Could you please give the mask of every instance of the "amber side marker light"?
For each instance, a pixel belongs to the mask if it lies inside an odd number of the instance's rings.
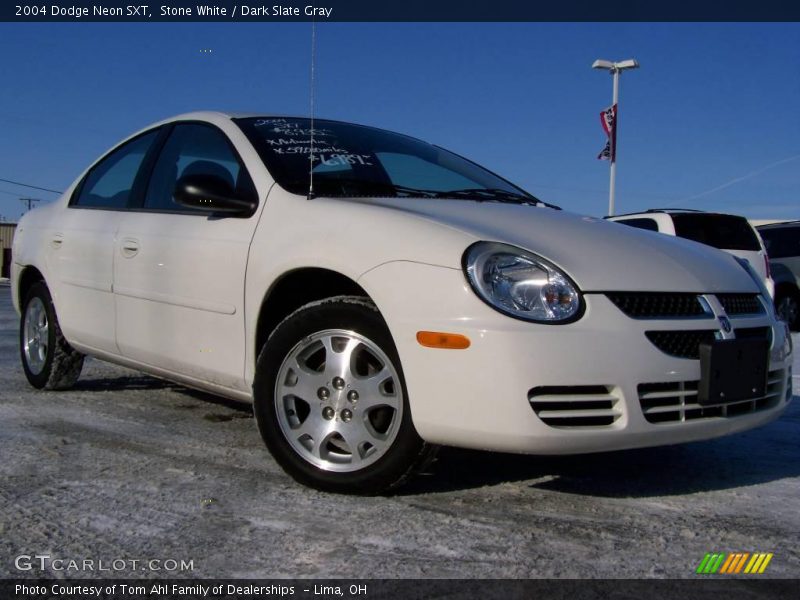
[[[458,334],[440,332],[424,331],[419,331],[416,335],[417,342],[425,347],[445,349],[467,349],[472,343],[466,336]]]

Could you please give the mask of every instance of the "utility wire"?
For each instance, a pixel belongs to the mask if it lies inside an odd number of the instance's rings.
[[[8,195],[17,197],[17,198],[21,197],[21,193],[19,192],[14,192],[6,190],[0,189],[0,193],[4,194],[8,194]]]
[[[0,178],[0,181],[20,186],[29,188],[48,192],[58,194],[63,193],[60,191],[28,184],[6,179]]]

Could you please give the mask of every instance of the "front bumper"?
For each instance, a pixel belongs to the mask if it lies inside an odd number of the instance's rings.
[[[645,335],[646,329],[683,330],[714,328],[716,320],[677,319],[641,321],[628,317],[603,294],[586,294],[586,312],[579,321],[565,325],[541,325],[515,320],[493,310],[476,297],[459,270],[407,262],[392,262],[369,271],[358,280],[375,301],[386,320],[397,347],[405,377],[413,421],[422,438],[432,443],[491,450],[543,454],[572,454],[679,443],[711,438],[756,427],[777,418],[791,399],[791,356],[784,353],[785,329],[767,314],[731,319],[734,328],[772,328],[769,395],[758,402],[699,412],[692,408],[692,388],[700,378],[700,360],[676,358],[659,350]],[[472,342],[466,351],[422,348],[415,339],[420,329],[465,334]],[[552,411],[542,410],[541,397],[549,401],[564,399]],[[583,399],[591,409],[574,408]]]

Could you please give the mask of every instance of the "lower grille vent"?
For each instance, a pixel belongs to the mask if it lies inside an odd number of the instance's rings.
[[[657,424],[718,417],[728,418],[772,408],[778,405],[781,399],[781,391],[785,376],[783,369],[769,372],[767,392],[764,396],[756,399],[724,404],[700,406],[697,401],[698,381],[683,382],[639,384],[638,389],[639,402],[647,422]]]
[[[589,427],[599,427],[612,425],[622,414],[619,398],[611,393],[611,386],[544,386],[531,389],[528,394],[528,399],[536,415],[548,426],[560,428]]]

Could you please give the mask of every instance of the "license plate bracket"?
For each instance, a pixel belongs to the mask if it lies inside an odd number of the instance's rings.
[[[698,389],[698,402],[701,406],[722,404],[758,398],[766,395],[769,354],[769,344],[767,339],[736,339],[732,340],[716,340],[711,343],[700,343],[701,380]]]

